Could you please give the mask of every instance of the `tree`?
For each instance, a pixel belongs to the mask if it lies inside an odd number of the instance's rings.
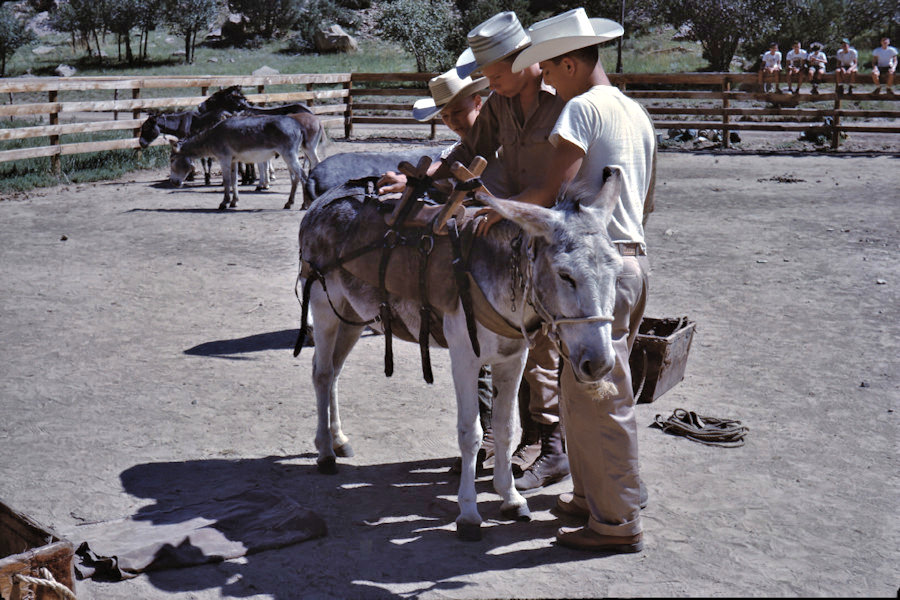
[[[104,27],[105,10],[104,3],[96,0],[67,0],[59,4],[55,13],[51,16],[50,23],[52,27],[58,31],[71,34],[74,49],[76,38],[80,37],[90,57],[92,54],[91,40],[95,42],[98,58],[100,54],[100,43],[99,36]]]
[[[134,60],[130,36],[131,30],[140,23],[140,7],[137,0],[106,0],[106,15],[104,21],[106,28],[117,35],[120,41],[120,53],[119,60],[121,60],[121,41],[124,41],[126,49],[126,62],[132,64]]]
[[[703,50],[702,55],[710,64],[711,71],[727,71],[740,43],[752,32],[771,31],[777,15],[778,3],[773,0],[671,0],[658,4],[665,19],[676,28],[687,27],[693,40],[700,42]]]
[[[186,63],[193,63],[198,34],[208,29],[217,17],[219,6],[217,0],[167,0],[166,6],[167,12],[165,19],[173,31],[183,37],[185,41]]]
[[[6,3],[0,6],[0,77],[5,76],[7,60],[22,46],[34,40],[34,33],[25,26],[24,18],[15,12],[14,7]]]
[[[413,55],[419,72],[446,70],[454,64],[456,56],[449,49],[452,41],[459,33],[459,16],[452,0],[393,0],[383,5],[379,25],[384,38],[397,42]]]
[[[297,0],[228,0],[228,5],[231,12],[242,14],[247,21],[250,31],[269,39],[278,31],[285,31],[293,27],[300,17],[301,11],[301,2]]]
[[[461,16],[456,34],[451,40],[451,44],[449,48],[453,54],[458,55],[468,47],[466,38],[469,31],[496,14],[507,11],[511,11],[515,13],[523,26],[527,28],[535,20],[531,12],[528,0],[456,0],[455,4]]]

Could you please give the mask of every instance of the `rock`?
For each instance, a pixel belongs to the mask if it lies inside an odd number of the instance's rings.
[[[61,64],[56,67],[55,72],[59,77],[71,77],[75,75],[77,71],[75,68],[65,64]]]
[[[32,48],[32,53],[36,55],[41,56],[54,52],[55,48],[50,46],[40,45]]]
[[[879,285],[886,285],[887,283],[886,279],[878,278],[876,280],[876,284]]]
[[[217,57],[210,57],[209,59],[208,57],[208,62],[215,63],[219,62]]]
[[[355,52],[358,48],[358,44],[355,39],[351,36],[338,25],[334,24],[327,28],[319,30],[314,34],[316,49],[321,52]]]
[[[279,74],[279,71],[268,66],[263,66],[253,71],[251,74],[255,76],[262,76],[275,75]]]

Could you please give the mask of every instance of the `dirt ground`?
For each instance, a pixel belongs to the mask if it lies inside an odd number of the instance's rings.
[[[435,384],[422,382],[417,346],[395,342],[396,372],[389,380],[382,373],[383,337],[363,336],[341,379],[343,423],[356,451],[335,477],[316,474],[314,452],[315,406],[310,381],[311,347],[295,359],[291,352],[301,313],[293,289],[297,268],[297,229],[304,212],[282,210],[288,182],[283,167],[273,192],[244,194],[238,209],[218,212],[219,188],[162,186],[163,171],[142,172],[108,183],[65,186],[0,201],[0,328],[0,498],[76,543],[84,541],[82,524],[132,516],[149,509],[183,507],[252,488],[279,490],[326,520],[327,536],[221,563],[145,574],[123,582],[78,581],[77,598],[88,599],[503,598],[750,596],[896,597],[900,583],[900,475],[898,459],[900,392],[900,154],[876,156],[727,154],[667,152],[660,155],[657,207],[646,229],[653,268],[647,317],[687,316],[698,324],[684,381],[653,403],[638,405],[642,473],[651,497],[643,516],[646,550],[633,556],[595,556],[554,546],[553,535],[561,522],[550,510],[567,481],[529,496],[532,523],[503,522],[487,476],[477,482],[486,529],[482,542],[458,542],[454,530],[456,477],[446,472],[456,454],[455,409],[447,352],[433,352]],[[750,428],[745,447],[731,449],[705,446],[649,427],[657,414],[670,415],[676,407],[742,422]],[[400,144],[336,141],[331,151],[398,149]]]

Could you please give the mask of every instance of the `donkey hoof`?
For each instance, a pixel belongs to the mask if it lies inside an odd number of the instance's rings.
[[[482,537],[481,527],[479,523],[457,522],[456,526],[457,528],[457,536],[462,541],[480,541]]]
[[[219,210],[226,210],[228,206],[227,203],[228,202],[222,202],[218,207]]]
[[[521,522],[526,522],[531,521],[531,513],[526,503],[524,505],[501,509],[501,516],[505,519],[510,519]]]
[[[321,459],[317,460],[317,469],[319,473],[333,475],[338,473],[338,470],[335,457],[328,457]]]
[[[342,445],[334,448],[335,456],[346,458],[354,456],[354,452],[349,442]]]

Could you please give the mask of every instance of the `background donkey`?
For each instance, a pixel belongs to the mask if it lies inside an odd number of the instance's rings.
[[[218,159],[225,183],[225,196],[219,208],[235,207],[239,198],[236,182],[237,162],[252,163],[264,162],[279,155],[284,159],[291,176],[291,192],[285,208],[290,208],[293,204],[297,189],[304,177],[299,158],[301,149],[313,166],[319,161],[315,150],[319,140],[306,138],[307,129],[296,120],[288,116],[241,116],[227,119],[191,138],[173,144],[170,179],[179,184],[190,169],[190,163],[187,159],[211,156]]]
[[[220,110],[203,113],[196,111],[187,111],[174,113],[150,115],[142,124],[139,137],[139,144],[141,148],[146,148],[161,134],[173,135],[180,140],[185,139],[202,131],[231,116],[232,112]],[[204,159],[200,161],[204,172],[205,185],[211,185],[211,159]]]
[[[543,321],[559,345],[565,348],[578,380],[600,388],[604,377],[613,367],[611,325],[616,279],[623,262],[605,232],[621,186],[621,171],[611,173],[600,192],[572,190],[551,209],[488,197],[483,199],[508,219],[473,241],[469,274],[500,316],[523,331],[532,331]],[[314,324],[313,383],[316,391],[318,415],[316,442],[320,472],[336,472],[335,456],[352,456],[347,436],[343,433],[338,408],[337,380],[344,363],[366,324],[383,330],[380,321],[367,320],[379,314],[382,290],[350,274],[354,260],[324,273],[314,270],[334,263],[351,251],[384,236],[386,228],[379,212],[363,201],[363,183],[353,182],[327,192],[313,203],[300,225],[301,284],[312,278],[308,301]],[[479,539],[481,519],[476,503],[475,479],[476,455],[483,437],[478,417],[477,376],[482,365],[491,364],[495,394],[492,418],[495,442],[494,488],[502,498],[501,512],[505,517],[526,520],[531,517],[525,500],[514,487],[510,461],[518,430],[516,397],[529,345],[524,338],[512,339],[477,324],[480,355],[475,354],[460,301],[440,316],[450,356],[458,409],[458,439],[462,457],[457,534],[461,539]],[[390,296],[391,313],[414,335],[419,332],[421,301]],[[408,250],[418,254],[418,246]]]

